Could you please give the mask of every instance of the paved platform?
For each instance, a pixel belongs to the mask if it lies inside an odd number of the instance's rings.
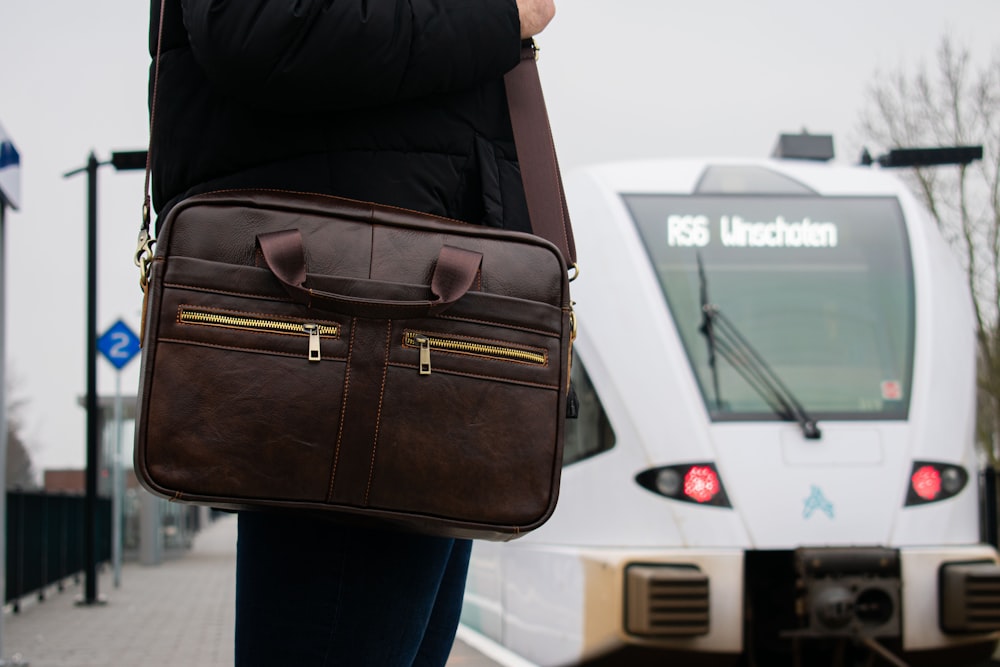
[[[17,614],[5,609],[2,643],[4,664],[10,666],[27,663],[31,667],[231,667],[232,663],[235,585],[236,519],[228,516],[213,523],[197,535],[191,550],[156,567],[127,562],[122,569],[121,586],[115,589],[110,568],[100,574],[98,593],[108,604],[81,606],[76,602],[83,597],[83,583],[69,585],[61,592],[52,591],[43,602],[27,598]],[[447,667],[500,667],[498,663],[460,639],[456,643]]]

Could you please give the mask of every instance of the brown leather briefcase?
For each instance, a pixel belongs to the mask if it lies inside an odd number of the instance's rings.
[[[508,78],[512,115],[535,235],[471,225],[409,211],[327,196],[256,190],[218,192],[192,197],[173,207],[163,224],[149,268],[134,468],[146,489],[169,499],[228,508],[280,508],[323,513],[349,520],[372,521],[429,534],[506,540],[543,525],[554,510],[558,493],[574,325],[567,267],[573,256],[572,237],[550,144],[526,149],[518,78],[529,65],[529,92],[539,95],[533,61],[525,60]],[[528,104],[527,131],[549,136],[542,106],[541,129],[536,105]]]

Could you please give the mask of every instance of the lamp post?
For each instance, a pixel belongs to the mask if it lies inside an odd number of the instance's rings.
[[[20,154],[12,141],[0,125],[0,486],[0,549],[0,575],[6,571],[6,496],[7,408],[6,385],[6,341],[4,331],[6,320],[6,258],[5,237],[6,213],[8,208],[17,210],[21,203],[20,170]],[[27,664],[17,653],[9,661],[3,658],[3,617],[0,613],[0,667],[20,667]],[[6,598],[6,583],[0,576],[0,601]]]
[[[118,170],[144,169],[146,165],[146,151],[113,152],[110,161],[99,162],[92,150],[85,166],[66,173],[64,179],[83,172],[87,172],[87,307],[86,330],[86,451],[84,539],[85,589],[82,605],[91,605],[101,603],[97,593],[96,554],[96,526],[98,462],[98,446],[100,426],[100,415],[97,397],[97,179],[99,166],[110,164]]]

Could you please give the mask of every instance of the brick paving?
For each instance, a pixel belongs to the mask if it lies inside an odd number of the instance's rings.
[[[48,592],[44,601],[26,599],[16,615],[8,608],[4,611],[3,656],[8,667],[26,663],[31,667],[231,667],[234,619],[236,518],[228,516],[217,520],[196,536],[192,549],[155,567],[126,562],[122,569],[120,588],[114,588],[110,567],[100,574],[97,591],[107,604],[80,606],[84,585],[70,582],[63,592]],[[500,667],[497,663],[459,639],[447,667]]]

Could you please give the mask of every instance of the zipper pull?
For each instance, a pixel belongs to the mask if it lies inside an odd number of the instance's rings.
[[[317,324],[308,323],[302,325],[303,329],[307,332],[309,338],[308,355],[309,362],[319,362],[321,358],[320,338],[319,327]]]
[[[430,340],[426,335],[418,334],[413,338],[419,349],[419,375],[431,375],[430,346]]]

